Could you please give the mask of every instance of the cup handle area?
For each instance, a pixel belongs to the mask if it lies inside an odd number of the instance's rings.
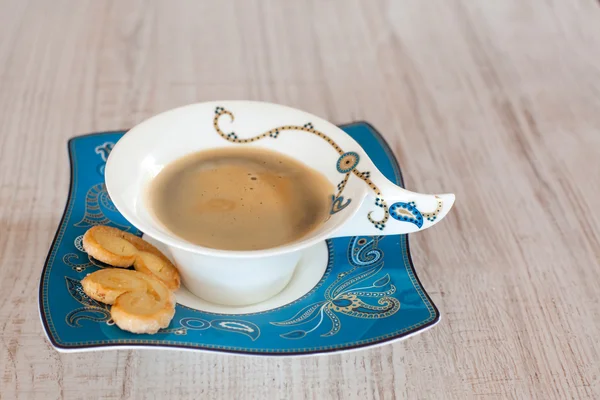
[[[378,186],[379,194],[370,192],[363,200],[361,206],[355,214],[341,229],[334,233],[332,237],[367,235],[390,235],[410,233],[423,230],[440,222],[448,213],[455,201],[455,194],[430,195],[412,192],[402,188],[381,177]]]

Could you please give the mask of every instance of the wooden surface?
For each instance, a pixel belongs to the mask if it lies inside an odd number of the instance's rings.
[[[0,399],[59,398],[181,398],[334,399],[600,398],[600,5],[592,0],[560,0],[251,1],[0,0]],[[411,236],[412,253],[420,278],[444,316],[440,324],[428,332],[399,343],[346,354],[296,359],[275,359],[168,351],[116,351],[62,355],[46,342],[37,313],[37,288],[42,265],[65,204],[69,179],[66,141],[71,136],[94,131],[127,128],[158,112],[187,103],[216,99],[261,99],[301,108],[337,123],[367,119],[386,136],[400,160],[408,187],[421,192],[456,192],[457,204],[451,215],[433,230]]]

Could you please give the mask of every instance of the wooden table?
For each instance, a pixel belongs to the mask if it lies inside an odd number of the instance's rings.
[[[59,398],[175,398],[342,399],[600,398],[600,5],[594,0],[522,0],[298,1],[212,1],[0,0],[0,399]],[[346,354],[294,359],[276,359],[171,351],[114,351],[59,355],[46,340],[37,314],[37,286],[43,262],[61,215],[68,188],[67,138],[81,133],[127,128],[158,112],[191,102],[241,98],[277,102],[303,109],[338,123],[367,119],[387,137],[403,167],[408,188],[422,192],[456,192],[457,204],[451,215],[433,230],[411,236],[412,252],[419,276],[443,315],[441,323],[430,331],[402,342]]]

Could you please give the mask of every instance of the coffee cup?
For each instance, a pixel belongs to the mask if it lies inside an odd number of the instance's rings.
[[[240,306],[261,302],[280,292],[289,282],[304,250],[324,240],[337,237],[364,235],[392,235],[416,232],[433,226],[446,216],[456,199],[453,194],[433,195],[411,192],[392,183],[378,170],[358,143],[337,126],[308,113],[280,105],[246,101],[222,101],[193,104],[161,113],[135,126],[120,139],[112,150],[106,164],[105,175],[107,189],[114,204],[121,214],[140,230],[166,247],[179,269],[183,283],[191,293],[208,301],[225,305]],[[318,171],[334,185],[328,220],[298,240],[268,249],[236,251],[203,247],[180,238],[164,226],[150,210],[147,199],[148,186],[166,165],[191,153],[230,146],[255,147],[282,153],[303,163]]]

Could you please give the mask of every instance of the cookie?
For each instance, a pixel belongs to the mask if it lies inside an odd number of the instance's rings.
[[[137,271],[114,268],[108,268],[93,272],[85,277],[81,282],[84,292],[93,299],[111,305],[111,318],[119,328],[135,333],[144,333],[151,334],[155,333],[160,329],[168,326],[175,313],[175,300],[173,294],[164,283],[154,277]]]
[[[119,296],[129,291],[135,290],[140,291],[145,291],[147,286],[146,282],[139,278],[140,273],[130,270],[126,270],[113,268],[99,270],[87,275],[81,282],[82,287],[85,293],[93,299],[106,304],[112,305]]]
[[[175,266],[167,259],[149,252],[142,251],[138,253],[134,266],[135,270],[153,276],[161,281],[171,290],[177,290],[180,286],[180,276]]]
[[[84,235],[82,243],[85,251],[94,258],[111,266],[127,268],[133,265],[136,270],[155,277],[164,282],[170,290],[177,290],[180,286],[180,279],[178,271],[171,261],[157,248],[139,237],[109,226],[96,226],[89,229]]]
[[[127,235],[134,236],[118,229],[106,226],[94,226],[84,234],[82,242],[84,250],[91,256],[96,259],[107,264],[117,267],[129,267],[133,264],[139,251],[131,241],[126,239]]]
[[[144,333],[151,334],[155,333],[160,329],[168,326],[175,313],[175,303],[173,294],[169,290],[162,282],[150,276],[137,272],[139,275],[143,276],[148,285],[146,291],[131,291],[117,297],[111,309],[111,317],[117,326],[124,330],[135,333]]]

